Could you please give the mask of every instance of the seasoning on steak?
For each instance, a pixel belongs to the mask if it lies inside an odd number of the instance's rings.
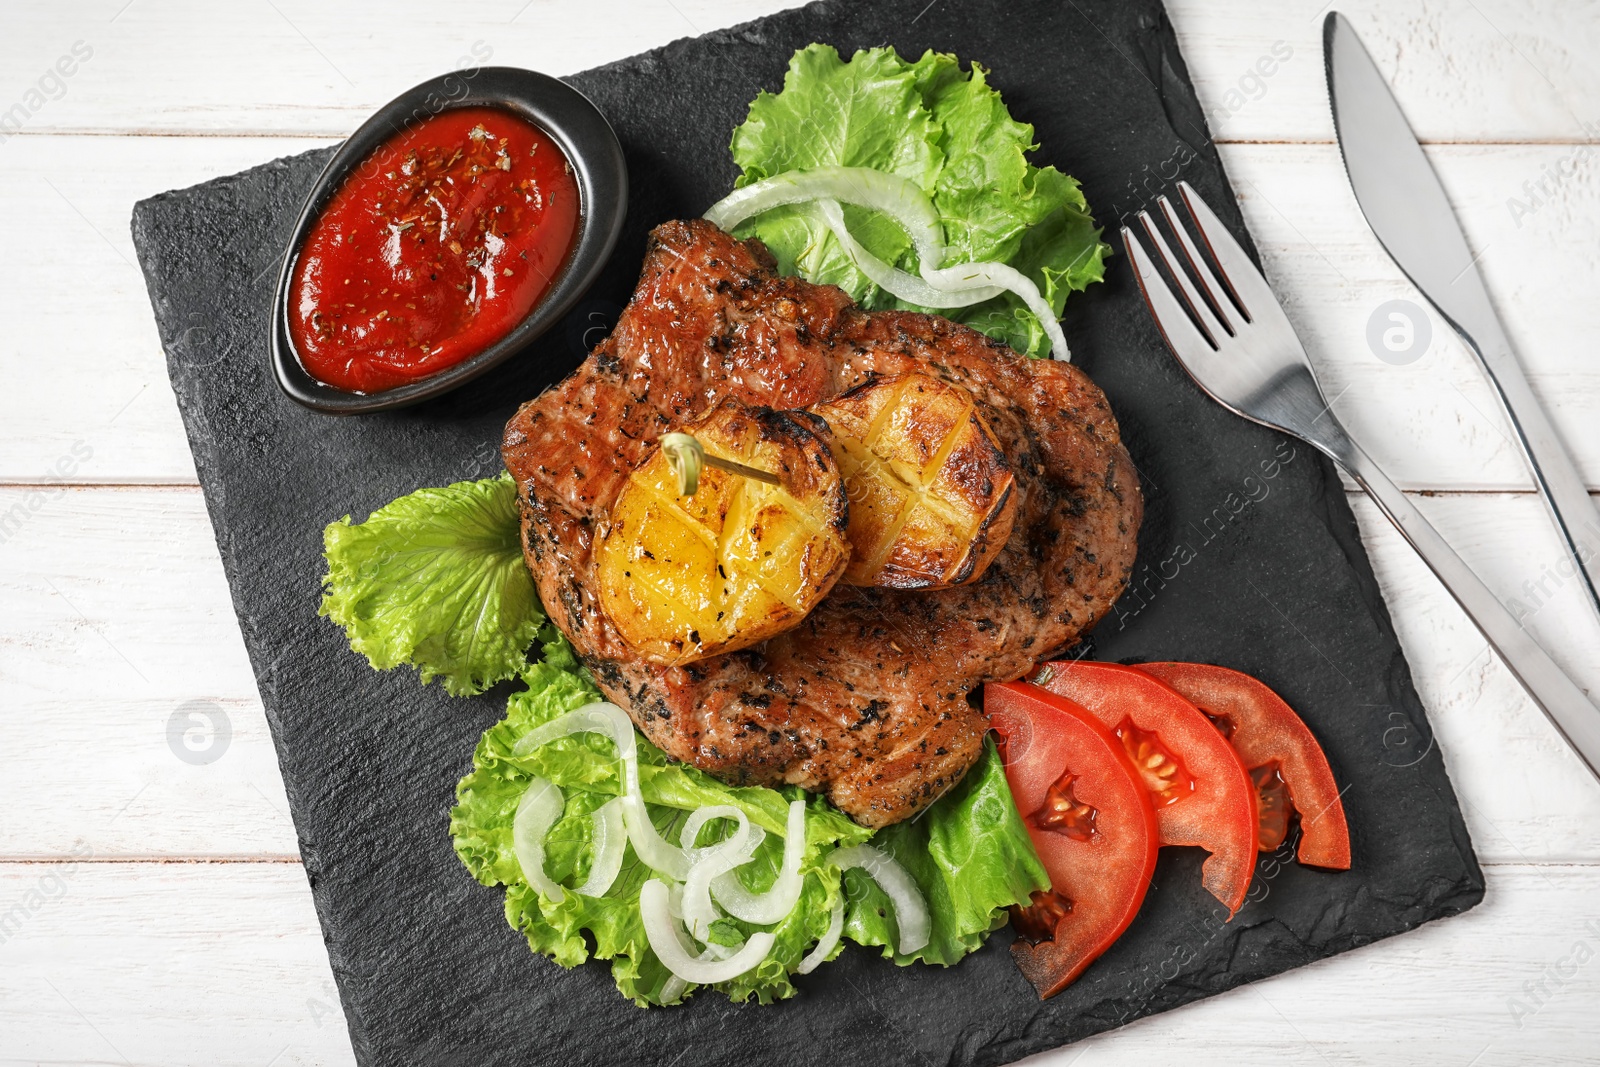
[[[982,682],[1020,678],[1036,660],[1072,642],[1104,614],[1129,580],[1142,508],[1136,476],[1103,393],[1070,363],[1027,359],[971,329],[930,314],[860,311],[841,290],[779,275],[764,245],[736,240],[704,220],[668,222],[653,231],[639,285],[611,335],[565,381],[524,405],[507,425],[502,454],[520,492],[525,553],[545,606],[611,699],[665,752],[734,784],[794,784],[820,792],[863,825],[878,827],[909,818],[954,785],[980,754],[986,721],[975,705]],[[592,550],[629,473],[660,434],[704,412],[724,396],[779,409],[802,408],[880,376],[929,373],[968,389],[1013,466],[1021,497],[1010,539],[979,582],[924,592],[839,586],[797,627],[754,647],[679,667],[654,666],[632,656],[597,605]]]

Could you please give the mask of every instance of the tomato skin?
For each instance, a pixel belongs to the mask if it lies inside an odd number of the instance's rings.
[[[1044,664],[1036,676],[1036,683],[1083,706],[1112,731],[1130,724],[1145,735],[1153,735],[1160,746],[1154,759],[1160,759],[1161,748],[1181,763],[1193,788],[1175,797],[1157,797],[1155,807],[1163,845],[1199,846],[1210,853],[1203,866],[1203,884],[1233,915],[1243,903],[1253,876],[1257,852],[1257,791],[1241,758],[1199,709],[1155,676],[1120,664],[1085,661],[1063,661]]]
[[[1051,878],[1053,890],[1071,904],[1063,915],[1056,908],[1053,938],[1034,944],[1019,935],[1011,949],[1019,968],[1045,999],[1062,990],[1121,935],[1137,914],[1154,873],[1160,832],[1148,792],[1117,738],[1091,714],[1069,700],[1023,682],[986,684],[983,707],[1000,737],[1008,782],[1037,852]],[[1068,775],[1072,797],[1093,810],[1092,833],[1066,833],[1042,828],[1034,816],[1044,811],[1051,788]]]
[[[1247,674],[1214,665],[1182,663],[1149,663],[1139,665],[1139,669],[1163,680],[1211,716],[1226,716],[1233,726],[1230,741],[1251,770],[1277,760],[1293,806],[1302,818],[1298,858],[1304,864],[1346,871],[1351,865],[1350,838],[1340,790],[1324,753],[1304,721],[1268,686]]]

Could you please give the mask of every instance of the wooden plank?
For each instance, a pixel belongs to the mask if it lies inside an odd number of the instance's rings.
[[[178,703],[195,698],[236,699],[253,695],[254,686],[201,495],[196,489],[66,489],[54,490],[0,489],[0,515],[6,518],[3,562],[8,649],[4,682],[9,700],[31,703],[99,696],[121,701],[146,697]],[[313,598],[318,575],[306,575],[307,602]]]
[[[0,944],[0,1065],[40,1062],[238,1065],[351,1062],[303,872],[289,864],[135,864],[80,862],[0,865],[0,916],[19,908]],[[1592,916],[1600,868],[1516,865],[1490,868],[1487,902],[1463,916],[1159,1016],[1029,1062],[1063,1066],[1165,1059],[1181,1049],[1183,1062],[1200,1067],[1262,1062],[1299,1064],[1399,1062],[1457,1067],[1469,1063],[1593,1063],[1593,1003],[1600,994],[1600,931]]]
[[[97,698],[30,701],[0,729],[0,743],[8,747],[0,765],[8,780],[0,784],[0,797],[9,809],[0,816],[0,856],[39,860],[66,853],[80,838],[105,857],[299,860],[300,852],[267,724],[259,699],[169,698],[120,699],[104,694]]]
[[[0,403],[0,481],[39,482],[77,446],[93,452],[70,476],[85,482],[193,482],[193,472],[127,229],[128,205],[136,198],[230,172],[320,141],[247,138],[29,137],[7,143],[0,195],[14,209],[0,217],[0,242],[38,249],[32,265],[13,280],[13,299],[30,313],[9,318],[0,349],[10,373]],[[1487,384],[1443,322],[1430,312],[1432,348],[1414,362],[1399,367],[1377,357],[1366,340],[1369,319],[1390,299],[1421,301],[1382,251],[1359,216],[1333,146],[1234,145],[1224,155],[1273,280],[1282,294],[1343,420],[1403,486],[1430,489],[1500,489],[1532,487]],[[1468,230],[1535,385],[1580,461],[1589,485],[1600,488],[1599,364],[1588,358],[1592,338],[1600,333],[1600,303],[1565,298],[1573,279],[1595,277],[1600,256],[1600,182],[1572,182],[1559,188],[1559,200],[1514,221],[1503,202],[1567,151],[1555,146],[1451,146],[1434,150],[1445,178],[1460,201]],[[40,244],[34,237],[41,225],[65,238]],[[1105,218],[1136,204],[1101,205]],[[248,252],[270,266],[272,251]]]
[[[1586,0],[1559,0],[1532,5],[1511,0],[1448,0],[1444,2],[1359,0],[1331,5],[1318,0],[1263,5],[1244,0],[1168,0],[1167,6],[1212,133],[1218,140],[1273,141],[1332,140],[1334,136],[1323,67],[1322,28],[1323,15],[1332,7],[1348,16],[1391,85],[1417,135],[1427,141],[1519,142],[1536,141],[1594,141],[1600,131],[1584,126],[1600,115],[1600,76],[1591,59],[1600,44],[1600,24]]]
[[[36,493],[13,489],[0,492],[0,594],[7,608],[0,646],[0,704],[14,712],[0,717],[0,846],[10,856],[47,855],[67,850],[82,835],[103,855],[299,855],[277,764],[200,493],[197,489],[75,490]],[[312,609],[316,575],[307,575],[308,615]]]
[[[299,864],[129,864],[86,861],[87,845],[78,854],[61,863],[0,864],[0,1064],[59,1063],[153,1065],[199,1064],[247,1067],[354,1062],[303,869]]]
[[[421,80],[487,56],[487,62],[565,73],[608,62],[678,37],[730,25],[788,5],[778,0],[674,0],[670,3],[627,4],[620,0],[479,0],[442,7],[411,0],[330,5],[294,0],[224,11],[199,2],[153,5],[99,0],[66,17],[50,6],[16,12],[0,48],[0,102],[25,105],[24,132],[133,132],[346,134],[381,103]],[[1583,0],[1528,5],[1511,0],[1386,3],[1362,0],[1339,5],[1355,22],[1423,137],[1433,140],[1593,140],[1579,122],[1600,114],[1600,74],[1588,60],[1600,43],[1600,26]],[[1322,72],[1320,0],[1263,5],[1247,0],[1174,0],[1168,7],[1215,137],[1245,141],[1327,139],[1332,136]],[[75,73],[59,82],[46,74],[65,55]],[[93,54],[74,65],[72,46]]]
[[[0,344],[0,357],[7,369],[7,386],[0,398],[0,479],[38,483],[63,475],[84,482],[193,482],[195,476],[129,229],[131,203],[171,188],[190,185],[327,143],[325,139],[21,137],[2,145],[7,165],[0,169],[0,197],[14,208],[0,216],[0,240],[9,248],[32,248],[28,269],[8,272],[7,308],[27,309],[26,315],[8,313]]]
[[[72,20],[52,8],[21,12],[0,45],[0,100],[27,102],[27,90],[78,41],[93,51],[56,98],[45,98],[26,122],[25,132],[289,133],[344,137],[379,106],[414,84],[448,71],[481,65],[512,65],[560,74],[588,69],[677,39],[729,26],[790,5],[778,0],[677,0],[638,5],[622,0],[482,0],[442,5],[414,1],[325,4],[302,0],[221,9],[198,0],[153,5],[101,0]]]
[[[47,499],[0,549],[0,588],[7,610],[0,706],[20,711],[0,717],[0,856],[39,856],[65,852],[80,835],[104,856],[294,856],[296,845],[255,686],[240,639],[200,494],[193,489],[69,489]],[[1510,861],[1600,860],[1600,791],[1408,547],[1362,498],[1356,507],[1374,565],[1461,796],[1476,844],[1485,858]],[[1530,628],[1592,692],[1600,685],[1600,668],[1590,651],[1600,642],[1600,628],[1570,580],[1557,586],[1558,545],[1537,501],[1530,496],[1473,495],[1419,499],[1419,504],[1497,591],[1527,603]],[[207,721],[190,712],[228,721],[229,745],[212,764],[184,758],[190,745],[202,756],[207,750]],[[305,576],[307,626],[330,625],[313,616],[316,575]],[[27,498],[24,490],[0,489],[0,517]],[[1546,584],[1538,603],[1522,587],[1524,582]]]

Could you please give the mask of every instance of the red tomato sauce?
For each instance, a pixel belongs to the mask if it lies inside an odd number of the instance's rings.
[[[478,106],[447,111],[417,124],[384,144],[348,177],[310,230],[295,268],[288,310],[291,338],[304,368],[320,381],[346,391],[370,393],[423,379],[478,353],[513,329],[546,293],[574,243],[580,208],[579,190],[568,161],[548,134],[508,111]]]

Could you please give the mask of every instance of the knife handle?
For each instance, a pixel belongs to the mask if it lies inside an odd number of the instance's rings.
[[[1363,487],[1425,561],[1527,691],[1561,733],[1596,778],[1600,778],[1600,712],[1577,685],[1534,640],[1496,596],[1450,546],[1410,500],[1354,442],[1344,435],[1334,448],[1324,448]]]
[[[1534,477],[1535,483],[1567,550],[1577,566],[1577,575],[1596,611],[1600,613],[1600,517],[1572,457],[1529,386],[1526,375],[1497,322],[1490,328],[1479,328],[1474,335],[1460,334],[1479,362],[1496,391]]]

